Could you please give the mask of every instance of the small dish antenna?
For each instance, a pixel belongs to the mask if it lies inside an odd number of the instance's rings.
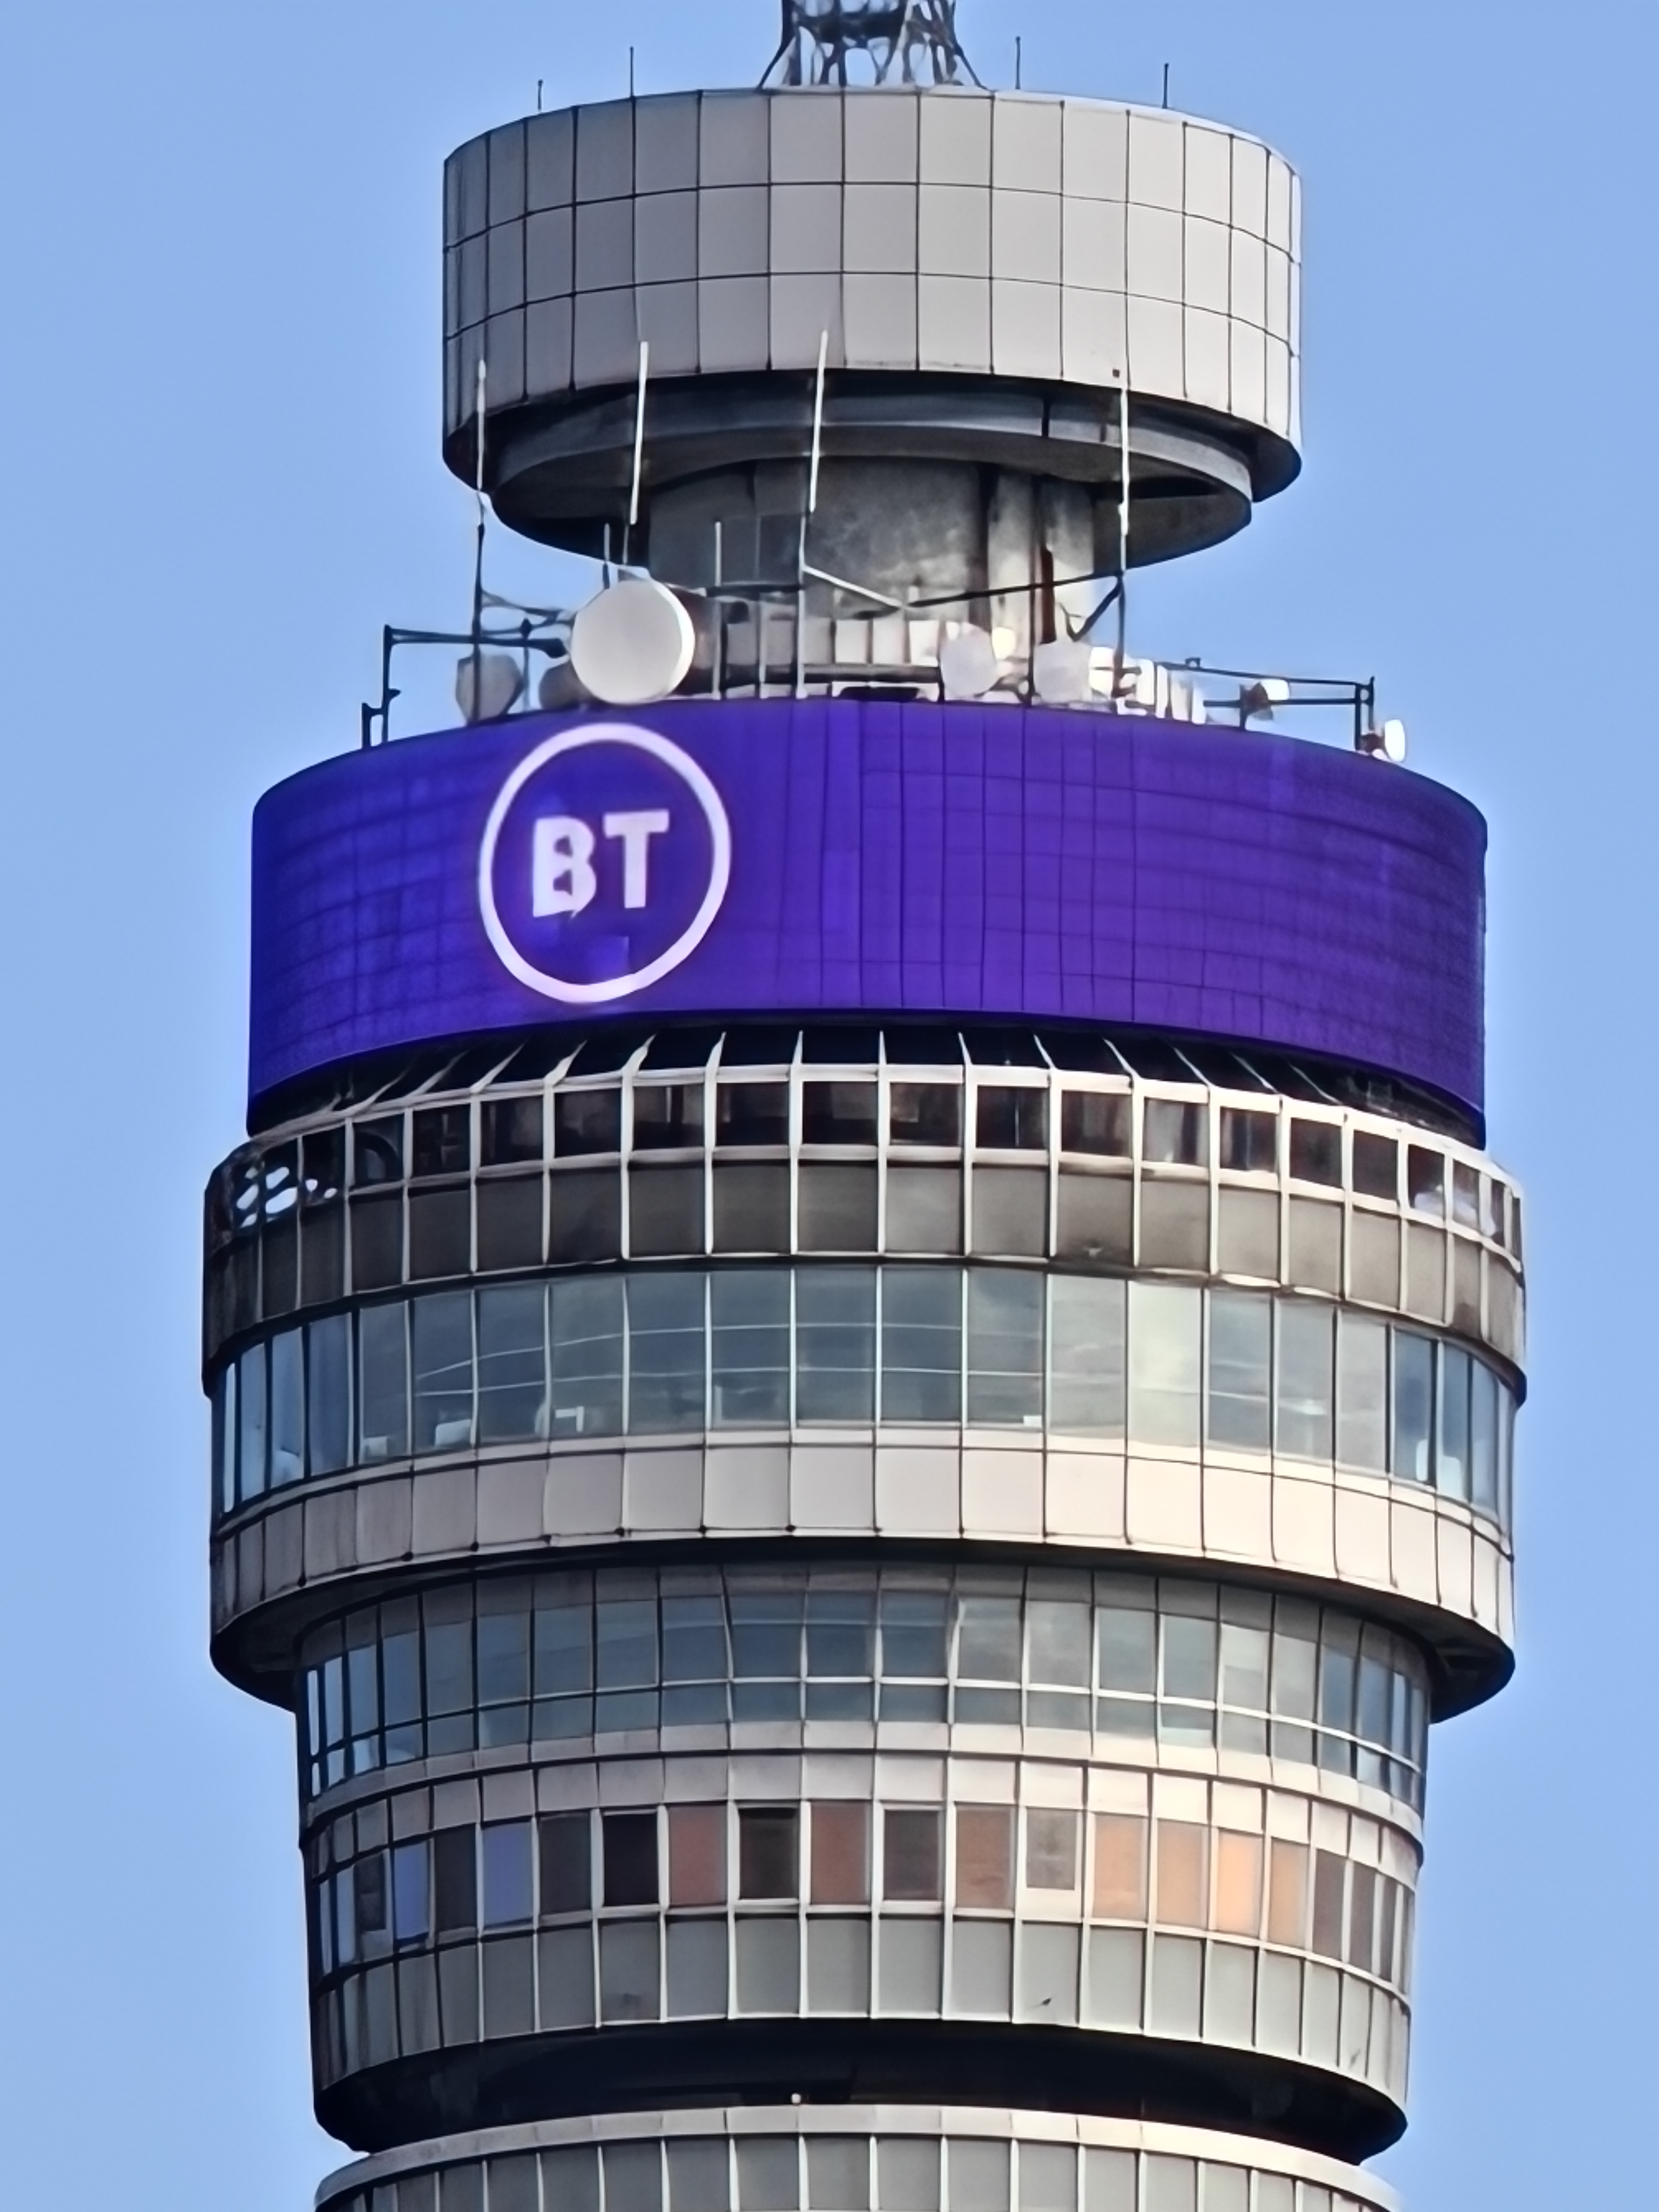
[[[967,624],[940,644],[939,659],[945,696],[949,699],[969,700],[984,697],[995,686],[1000,673],[1000,658],[994,638],[982,628]]]
[[[1037,697],[1050,705],[1078,705],[1090,702],[1092,696],[1094,648],[1087,640],[1059,639],[1037,645],[1032,655],[1032,681]]]
[[[1358,740],[1358,750],[1370,757],[1381,758],[1395,764],[1403,763],[1407,757],[1407,738],[1405,723],[1398,719],[1391,719],[1365,731]]]
[[[690,669],[696,648],[695,628],[684,606],[665,586],[649,578],[624,576],[578,611],[570,629],[569,659],[572,672],[581,686],[594,698],[616,706],[645,705],[665,699],[678,689]]]
[[[518,701],[524,687],[524,676],[517,659],[503,653],[476,650],[465,656],[456,666],[455,700],[464,720],[468,725],[501,719],[509,714]]]

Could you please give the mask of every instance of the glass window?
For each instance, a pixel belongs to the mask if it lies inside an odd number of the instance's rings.
[[[349,1464],[351,1443],[350,1373],[350,1317],[337,1315],[309,1325],[307,1330],[307,1358],[308,1464],[313,1476],[335,1473]]]
[[[424,1840],[397,1845],[391,1855],[394,1938],[399,1944],[425,1942],[430,1935],[428,1847]]]
[[[933,1809],[887,1808],[884,1820],[884,1897],[890,1902],[936,1902],[942,1895],[942,1815]]]
[[[795,1808],[742,1808],[738,1814],[738,1896],[744,1901],[780,1901],[795,1899],[799,1891],[798,1814]]]
[[[1342,1181],[1342,1131],[1340,1124],[1296,1118],[1291,1122],[1290,1149],[1290,1174],[1294,1179],[1340,1188]]]
[[[484,1101],[481,1109],[482,1164],[486,1167],[540,1162],[544,1156],[544,1100],[539,1095]]]
[[[357,1401],[360,1455],[365,1462],[404,1457],[409,1449],[407,1310],[402,1303],[364,1308],[358,1315],[358,1382]]]
[[[1254,1937],[1259,1935],[1261,1917],[1262,1844],[1260,1836],[1222,1830],[1215,1838],[1215,1907],[1212,1924],[1221,1933]]]
[[[1043,1325],[1044,1285],[1042,1275],[1006,1270],[971,1269],[968,1276],[968,1420],[971,1423],[1041,1425],[1042,1407]]]
[[[704,1089],[701,1083],[683,1085],[636,1085],[633,1091],[633,1142],[635,1151],[698,1149],[702,1145]]]
[[[604,1880],[604,1903],[608,1908],[654,1905],[659,1902],[658,1821],[655,1811],[632,1813],[606,1813],[602,1820]]]
[[[715,1273],[711,1280],[713,1413],[714,1426],[786,1426],[789,1421],[790,1359],[790,1274],[776,1268]]]
[[[1445,1209],[1446,1160],[1442,1153],[1413,1145],[1407,1149],[1407,1182],[1409,1205],[1415,1210],[1443,1218]]]
[[[890,1124],[891,1141],[895,1146],[916,1146],[955,1148],[961,1143],[962,1089],[957,1085],[895,1082],[891,1087],[890,1099]]]
[[[1145,1103],[1143,1127],[1143,1160],[1148,1164],[1179,1164],[1200,1167],[1207,1164],[1207,1108],[1203,1104],[1149,1097]]]
[[[1224,1108],[1220,1112],[1220,1167],[1236,1172],[1276,1173],[1278,1165],[1278,1115],[1271,1111]]]
[[[1312,1950],[1324,1957],[1340,1960],[1344,1952],[1343,1934],[1346,1863],[1342,1856],[1322,1849],[1314,1854]]]
[[[1013,1813],[1010,1807],[960,1806],[956,1813],[955,1901],[960,1908],[1007,1911],[1012,1907],[1012,1863]]]
[[[1278,1338],[1276,1368],[1276,1449],[1280,1454],[1329,1462],[1334,1455],[1334,1308],[1281,1301],[1277,1307]]]
[[[1388,1389],[1388,1330],[1383,1324],[1342,1313],[1338,1322],[1337,1460],[1345,1467],[1383,1473],[1387,1466]]]
[[[962,1406],[962,1275],[959,1270],[945,1268],[889,1268],[882,1270],[882,1419],[891,1422],[953,1422],[960,1420]]]
[[[1045,1151],[1048,1146],[1048,1091],[1045,1088],[981,1085],[977,1090],[975,1109],[975,1138],[978,1146],[988,1149],[1019,1149]]]
[[[421,1297],[412,1302],[416,1451],[451,1450],[466,1448],[473,1440],[473,1360],[471,1297],[468,1292],[459,1291]]]
[[[875,1146],[878,1134],[878,1089],[873,1083],[811,1081],[803,1084],[803,1141],[809,1145],[842,1145]]]
[[[607,1599],[602,1596],[595,1609],[596,1640],[596,1688],[603,1692],[654,1688],[659,1680],[656,1602],[651,1598]],[[595,1721],[599,1727],[654,1726],[657,1720],[654,1698],[642,1706],[636,1698],[612,1706],[602,1697]]]
[[[1470,1355],[1456,1346],[1443,1346],[1440,1349],[1438,1437],[1435,1478],[1437,1487],[1449,1495],[1467,1501],[1471,1496],[1470,1441],[1472,1380]]]
[[[1396,1478],[1420,1482],[1430,1481],[1433,1415],[1434,1346],[1431,1340],[1404,1331],[1393,1332],[1393,1364],[1392,1472]]]
[[[872,1684],[875,1673],[875,1607],[873,1590],[839,1589],[819,1587],[808,1591],[806,1629],[806,1718],[869,1721],[872,1717]]]
[[[1164,1924],[1202,1929],[1207,1923],[1209,1831],[1194,1823],[1160,1820],[1157,1825],[1157,1882],[1156,1919]]]
[[[305,1409],[301,1331],[295,1329],[280,1332],[270,1341],[270,1486],[274,1489],[301,1480],[304,1476]]]
[[[870,1901],[870,1828],[868,1807],[861,1802],[819,1802],[812,1804],[811,1816],[811,1902],[817,1905],[856,1905]]]
[[[717,1087],[716,1143],[720,1147],[787,1146],[789,1139],[789,1086],[781,1083],[723,1083]]]
[[[1128,1426],[1130,1439],[1138,1443],[1197,1449],[1200,1434],[1201,1292],[1194,1289],[1134,1281],[1128,1284]]]
[[[627,1281],[629,1379],[629,1427],[631,1433],[694,1430],[704,1425],[705,1387],[704,1301],[707,1277],[699,1272],[630,1278]]]
[[[540,1912],[545,1917],[591,1911],[592,1899],[590,1818],[586,1811],[544,1816],[539,1824]]]
[[[867,1423],[873,1420],[875,1407],[876,1271],[872,1267],[803,1268],[796,1279],[796,1419],[801,1423]]]
[[[880,1599],[881,1717],[884,1720],[943,1721],[945,1717],[949,1604],[943,1592],[885,1589]]]
[[[623,1431],[623,1284],[618,1278],[556,1282],[551,1287],[552,1379],[550,1430],[553,1436],[619,1436]]]
[[[1397,1204],[1399,1200],[1399,1147],[1395,1139],[1365,1131],[1356,1131],[1353,1139],[1353,1187],[1357,1194]]]
[[[1471,1392],[1470,1495],[1474,1506],[1488,1513],[1496,1513],[1498,1503],[1498,1384],[1494,1372],[1481,1361],[1472,1364]]]
[[[1304,1845],[1275,1838],[1270,1845],[1267,1940],[1275,1944],[1300,1949],[1306,1943],[1308,1849]]]
[[[1144,1818],[1103,1814],[1096,1817],[1092,1915],[1098,1918],[1138,1920],[1146,1917],[1147,1822]]]
[[[1060,1432],[1121,1440],[1125,1431],[1125,1341],[1126,1285],[1120,1279],[1059,1276],[1049,1282],[1049,1422]]]
[[[482,1832],[483,1926],[489,1928],[520,1924],[532,1919],[532,1825],[528,1820],[486,1826]]]
[[[471,1165],[471,1109],[465,1105],[420,1109],[414,1114],[413,1173],[416,1177],[466,1173]]]
[[[732,1715],[737,1722],[795,1721],[800,1717],[803,1592],[798,1584],[784,1584],[771,1589],[733,1586],[728,1589],[734,1680]]]
[[[1097,1724],[1102,1732],[1119,1737],[1147,1738],[1152,1734],[1154,1713],[1152,1699],[1156,1689],[1157,1614],[1149,1607],[1106,1602],[1097,1607],[1097,1683],[1102,1693],[1097,1704]]]
[[[1027,1809],[1025,1823],[1025,1884],[1030,1888],[1053,1891],[1070,1891],[1077,1887],[1079,1814],[1068,1809],[1033,1807]]]
[[[559,1158],[599,1155],[618,1152],[621,1147],[621,1093],[615,1089],[585,1092],[562,1091],[556,1094],[554,1103],[555,1152]]]
[[[238,1361],[236,1400],[239,1412],[238,1468],[240,1494],[245,1500],[262,1494],[267,1484],[266,1348],[263,1344],[253,1346]]]
[[[404,1171],[404,1122],[400,1114],[356,1124],[353,1131],[354,1182],[357,1188],[401,1182]]]
[[[230,1513],[237,1503],[236,1473],[236,1444],[238,1421],[236,1388],[237,1370],[235,1362],[227,1362],[216,1378],[213,1397],[212,1437],[214,1493],[221,1513]]]
[[[676,1907],[723,1905],[726,1897],[726,1807],[723,1804],[672,1806],[668,1811],[669,1847],[669,1903]]]
[[[1128,1094],[1066,1091],[1061,1097],[1061,1147],[1064,1152],[1101,1157],[1127,1158],[1131,1152],[1131,1098]]]
[[[544,1347],[545,1297],[541,1285],[516,1285],[483,1289],[477,1296],[479,1438],[483,1443],[533,1439],[547,1433],[548,1411]]]
[[[1215,1291],[1209,1297],[1207,1437],[1212,1444],[1264,1452],[1271,1447],[1270,1396],[1273,1307],[1267,1298]]]

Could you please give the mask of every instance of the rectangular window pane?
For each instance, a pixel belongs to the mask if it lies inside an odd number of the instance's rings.
[[[349,1464],[350,1443],[350,1318],[341,1314],[312,1324],[307,1329],[308,1465],[313,1475],[332,1474]]]
[[[1208,1830],[1194,1823],[1160,1820],[1157,1826],[1157,1920],[1164,1924],[1201,1928],[1207,1923],[1207,1875]]]
[[[726,1808],[723,1804],[674,1806],[669,1808],[669,1903],[675,1906],[709,1906],[724,1905],[726,1895]]]
[[[301,1480],[304,1474],[305,1411],[301,1330],[295,1329],[277,1334],[270,1342],[270,1486],[274,1489]]]
[[[533,1439],[547,1432],[547,1404],[544,1343],[545,1304],[544,1290],[538,1285],[483,1289],[478,1295],[479,1437],[482,1443]]]
[[[236,1365],[228,1361],[215,1381],[212,1407],[213,1491],[221,1513],[230,1513],[236,1503]]]
[[[1301,1948],[1306,1942],[1307,1849],[1304,1845],[1275,1839],[1271,1845],[1267,1940],[1272,1943]]]
[[[796,1419],[801,1423],[867,1423],[873,1420],[875,1407],[876,1272],[865,1267],[799,1269],[795,1282],[797,1347]]]
[[[1264,1297],[1215,1291],[1209,1297],[1207,1437],[1213,1445],[1266,1452],[1269,1449],[1273,1301]]]
[[[884,1818],[883,1895],[889,1901],[927,1902],[939,1900],[942,1893],[942,1814],[931,1809],[888,1808]]]
[[[1216,1886],[1214,1925],[1220,1932],[1254,1937],[1259,1934],[1261,1917],[1262,1843],[1257,1836],[1222,1830],[1216,1838]]]
[[[1196,1449],[1200,1439],[1201,1293],[1195,1289],[1136,1282],[1128,1285],[1128,1425],[1130,1437],[1138,1443]]]
[[[491,1705],[526,1700],[530,1691],[529,1613],[514,1609],[497,1613],[481,1613],[477,1621],[477,1697],[480,1704]],[[487,1589],[480,1592],[481,1602],[490,1595]]]
[[[629,1425],[630,1434],[697,1430],[704,1425],[705,1388],[704,1305],[707,1278],[701,1271],[659,1276],[631,1278],[626,1282],[630,1371]]]
[[[1437,1487],[1452,1497],[1468,1501],[1471,1492],[1470,1471],[1471,1361],[1468,1353],[1453,1346],[1442,1346],[1440,1358],[1438,1440],[1435,1478]]]
[[[476,1829],[469,1826],[439,1831],[434,1839],[435,1923],[439,1935],[459,1932],[475,1928],[477,1923]]]
[[[890,1089],[890,1133],[893,1145],[955,1147],[961,1142],[962,1091],[959,1086],[896,1082]]]
[[[787,1900],[797,1897],[799,1879],[798,1813],[793,1808],[744,1809],[738,1813],[739,1898],[746,1901]]]
[[[597,1656],[596,1686],[601,1692],[656,1686],[659,1680],[657,1606],[653,1599],[599,1601],[595,1609]]]
[[[713,1416],[716,1426],[787,1426],[789,1416],[790,1271],[783,1267],[717,1273],[711,1279]]]
[[[1025,1884],[1030,1888],[1053,1891],[1071,1891],[1076,1887],[1078,1878],[1078,1844],[1079,1814],[1066,1808],[1030,1808],[1026,1814],[1025,1853]]]
[[[623,1286],[620,1279],[557,1282],[551,1288],[552,1382],[550,1431],[553,1436],[618,1436],[623,1432]]]
[[[890,1422],[955,1422],[960,1420],[962,1406],[962,1272],[952,1268],[890,1268],[882,1270],[882,1366],[881,1419]]]
[[[1343,1314],[1339,1317],[1337,1406],[1337,1460],[1342,1466],[1381,1473],[1387,1468],[1387,1372],[1388,1331],[1382,1324]]]
[[[1276,1370],[1276,1449],[1280,1454],[1329,1462],[1334,1455],[1334,1309],[1282,1302],[1277,1308],[1278,1337]]]
[[[1204,1166],[1207,1160],[1207,1109],[1202,1105],[1162,1099],[1148,1099],[1145,1103],[1143,1127],[1143,1159],[1149,1164]]]
[[[393,1935],[398,1943],[423,1942],[429,1936],[428,1848],[425,1840],[398,1845],[392,1851]]]
[[[1480,1361],[1473,1363],[1471,1409],[1471,1498],[1476,1508],[1495,1514],[1498,1505],[1498,1384],[1494,1372]]]
[[[1312,1950],[1332,1960],[1340,1960],[1343,1951],[1346,1861],[1335,1853],[1322,1850],[1315,1853]]]
[[[585,1811],[544,1817],[539,1825],[540,1912],[544,1917],[589,1911],[592,1904],[590,1817]]]
[[[604,1904],[608,1907],[655,1905],[659,1900],[658,1826],[656,1812],[606,1814],[603,1818]]]
[[[422,1297],[412,1302],[413,1369],[415,1409],[415,1449],[418,1451],[464,1449],[473,1438],[472,1316],[471,1295],[463,1291]]]
[[[1009,1911],[1012,1905],[1013,1813],[1012,1808],[961,1806],[956,1813],[955,1900],[958,1907]]]
[[[820,1802],[812,1804],[811,1814],[811,1902],[820,1906],[867,1904],[870,1893],[869,1808],[860,1802]]]
[[[257,1345],[243,1355],[238,1363],[237,1399],[239,1412],[238,1463],[240,1494],[245,1500],[262,1494],[267,1486],[266,1359],[265,1346]]]
[[[1044,1285],[1042,1276],[1008,1270],[972,1269],[968,1277],[968,1420],[971,1423],[1001,1423],[1036,1427],[1041,1424],[1042,1401],[1042,1321]]]
[[[1092,1912],[1098,1918],[1141,1920],[1146,1913],[1146,1850],[1148,1822],[1141,1817],[1098,1814],[1095,1822],[1095,1856]]]
[[[487,1928],[520,1924],[532,1918],[532,1823],[522,1821],[486,1826],[483,1832],[483,1923]]]
[[[1049,1423],[1059,1432],[1121,1440],[1125,1432],[1125,1364],[1126,1285],[1121,1279],[1060,1276],[1052,1279],[1049,1286]]]
[[[1061,1147],[1064,1152],[1096,1156],[1127,1158],[1131,1152],[1131,1099],[1127,1093],[1067,1092],[1062,1094],[1061,1119]]]
[[[1391,1464],[1395,1477],[1425,1483],[1430,1480],[1433,1412],[1434,1346],[1429,1340],[1402,1331],[1393,1332],[1393,1428]]]
[[[408,1362],[405,1306],[400,1303],[363,1309],[358,1316],[358,1390],[359,1455],[366,1462],[404,1457],[409,1450]]]

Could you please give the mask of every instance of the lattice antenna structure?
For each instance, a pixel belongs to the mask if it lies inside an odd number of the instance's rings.
[[[796,86],[854,83],[854,57],[866,57],[874,82],[944,86],[979,82],[962,47],[957,28],[957,0],[783,0],[781,41],[762,82]]]

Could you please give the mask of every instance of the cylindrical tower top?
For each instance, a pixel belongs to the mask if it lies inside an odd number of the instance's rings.
[[[827,345],[820,565],[844,536],[860,580],[924,596],[985,562],[1000,574],[1000,536],[1041,537],[1061,574],[1116,563],[1121,394],[1131,393],[1132,563],[1164,558],[1228,537],[1298,471],[1298,186],[1291,167],[1257,140],[1182,115],[1068,97],[885,86],[678,94],[614,102],[528,118],[471,141],[450,158],[446,183],[446,459],[471,481],[478,360],[487,362],[487,480],[502,520],[534,538],[592,553],[619,541],[629,501],[641,346],[649,348],[643,488],[653,568],[674,581],[702,582],[719,520],[727,575],[767,573],[775,536],[799,512],[820,350]],[[903,494],[872,509],[872,463],[906,471]],[[896,524],[921,504],[930,522],[921,536]]]

